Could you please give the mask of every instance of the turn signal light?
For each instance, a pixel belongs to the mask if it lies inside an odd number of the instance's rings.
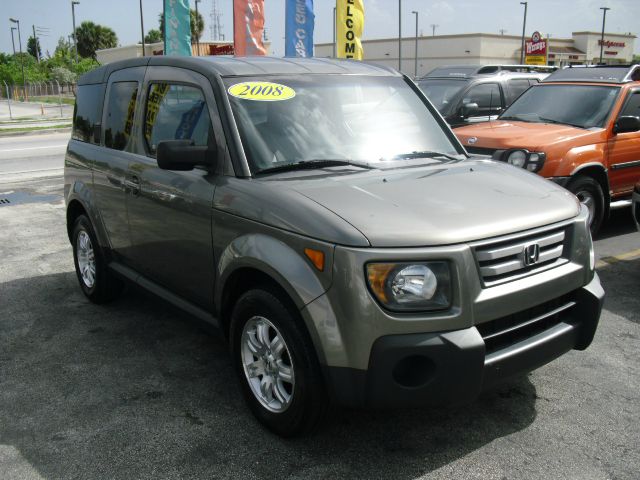
[[[322,251],[309,248],[305,248],[304,251],[305,254],[316,268],[316,269],[320,271],[324,271],[324,254]]]

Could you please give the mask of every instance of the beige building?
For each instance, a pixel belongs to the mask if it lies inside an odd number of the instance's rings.
[[[142,44],[134,44],[107,49],[97,50],[96,55],[97,61],[102,65],[120,60],[132,58],[142,57]],[[199,54],[198,51],[198,45],[192,44],[192,56],[223,55],[233,55],[233,42],[209,42],[201,41],[199,44]],[[162,55],[164,47],[163,42],[159,42],[145,45],[145,56]],[[270,53],[271,42],[267,41],[264,43],[268,56]]]
[[[435,67],[443,65],[464,64],[520,64],[521,37],[517,36],[481,33],[471,34],[426,36],[418,37],[418,50],[417,75],[422,76]],[[549,38],[549,51],[548,64],[562,66],[573,64],[588,64],[599,63],[601,33],[593,32],[575,32],[570,39]],[[603,63],[631,63],[633,59],[634,44],[636,36],[632,34],[604,34]],[[398,68],[398,39],[394,38],[363,40],[364,60]],[[414,37],[403,37],[402,42],[402,61],[401,70],[410,75],[414,75],[416,42]],[[315,57],[331,57],[333,53],[333,43],[315,44]]]

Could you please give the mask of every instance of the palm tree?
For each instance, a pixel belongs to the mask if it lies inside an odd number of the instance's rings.
[[[78,47],[78,51],[79,55],[85,58],[96,58],[95,53],[97,49],[113,48],[117,46],[118,42],[116,34],[111,28],[96,24],[89,21],[84,21],[75,31]]]
[[[205,26],[204,20],[202,15],[199,11],[196,18],[196,12],[192,9],[190,12],[190,20],[191,40],[192,44],[196,42],[196,38],[199,41],[201,37],[204,30]],[[159,17],[159,29],[163,37],[164,35],[164,14],[160,12]]]

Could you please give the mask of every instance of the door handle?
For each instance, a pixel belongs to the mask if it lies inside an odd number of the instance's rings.
[[[130,178],[125,178],[124,183],[125,189],[127,189],[133,194],[131,195],[137,196],[140,192],[140,182],[139,178],[135,176],[131,176]]]

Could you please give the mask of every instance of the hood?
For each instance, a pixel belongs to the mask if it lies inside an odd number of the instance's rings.
[[[373,170],[355,174],[304,179],[276,181],[280,188],[289,188],[331,211],[361,232],[373,247],[403,247],[445,245],[487,238],[542,226],[574,217],[579,213],[579,204],[576,198],[564,189],[536,175],[500,162],[485,160],[468,160],[456,164],[416,167],[388,170]]]
[[[494,121],[457,128],[453,131],[465,147],[479,147],[497,149],[522,148],[544,151],[549,148],[567,144],[567,148],[572,147],[577,147],[597,142],[602,135],[603,129],[588,130],[559,124],[551,124],[509,121]],[[473,136],[477,139],[472,143],[468,142]]]

